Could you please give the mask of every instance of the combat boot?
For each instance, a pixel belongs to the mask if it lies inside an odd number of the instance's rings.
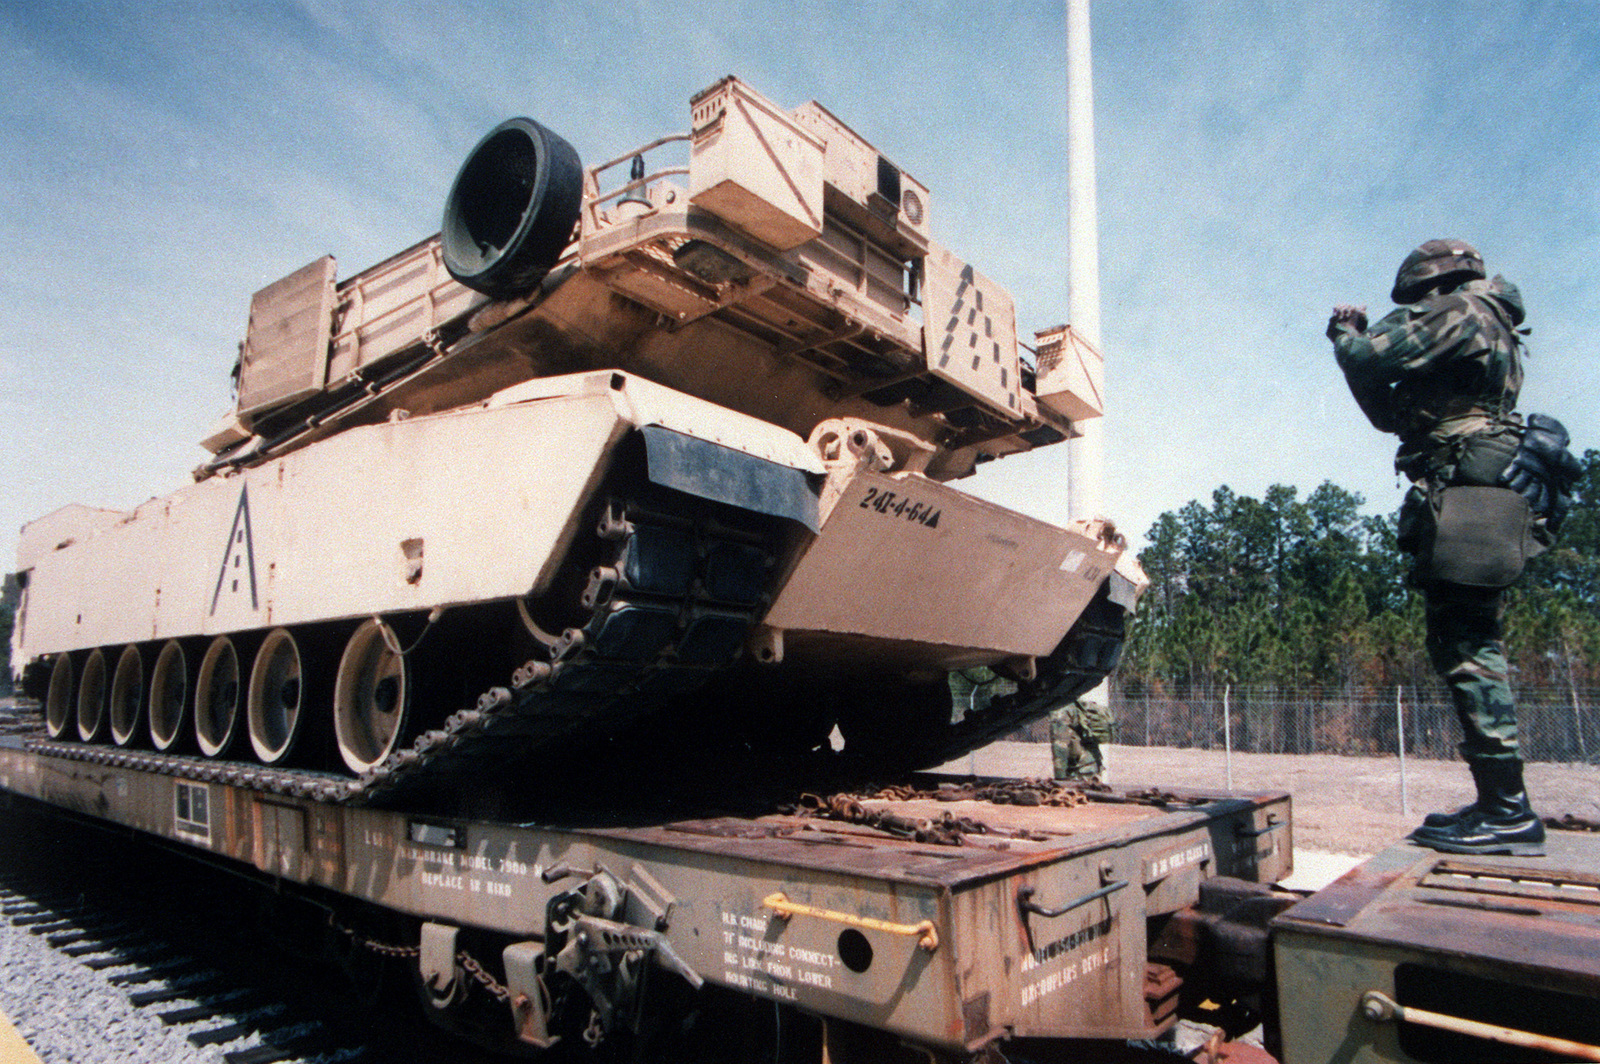
[[[1475,800],[1453,811],[1431,813],[1426,815],[1422,826],[1426,828],[1445,828],[1453,826],[1470,814],[1479,810],[1481,797],[1488,792],[1487,781],[1480,778],[1480,766],[1485,764],[1487,760],[1481,759],[1468,760],[1467,765],[1473,776],[1478,796]]]
[[[1522,761],[1513,759],[1478,759],[1468,763],[1479,792],[1477,802],[1463,810],[1453,822],[1437,826],[1426,823],[1408,836],[1416,844],[1444,852],[1471,854],[1508,854],[1522,856],[1544,856],[1545,828],[1540,818],[1532,810],[1523,784]]]
[[[1423,827],[1430,828],[1444,828],[1452,826],[1480,808],[1475,800],[1451,812],[1438,812],[1427,814],[1423,823]]]

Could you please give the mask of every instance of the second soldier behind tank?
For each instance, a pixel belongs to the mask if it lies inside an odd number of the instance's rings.
[[[1362,307],[1336,306],[1327,328],[1340,367],[1361,409],[1376,428],[1401,437],[1394,466],[1412,482],[1398,518],[1400,547],[1413,556],[1412,580],[1426,598],[1426,651],[1448,687],[1465,735],[1460,748],[1476,786],[1477,800],[1456,812],[1431,814],[1409,837],[1420,845],[1448,852],[1542,854],[1545,832],[1526,795],[1515,710],[1503,640],[1504,587],[1516,578],[1526,557],[1548,545],[1564,511],[1565,496],[1578,467],[1559,422],[1535,414],[1526,422],[1514,411],[1523,379],[1520,327],[1526,314],[1519,290],[1500,276],[1488,280],[1482,257],[1473,247],[1459,240],[1429,240],[1401,263],[1391,295],[1399,307],[1370,327]]]

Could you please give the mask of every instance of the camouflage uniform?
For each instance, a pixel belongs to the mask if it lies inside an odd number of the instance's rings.
[[[1049,717],[1054,778],[1061,780],[1101,780],[1105,770],[1103,746],[1111,742],[1113,727],[1113,720],[1108,706],[1078,700],[1052,711]]]
[[[1519,291],[1501,277],[1486,279],[1480,255],[1459,241],[1429,241],[1410,254],[1398,272],[1392,298],[1401,305],[1369,329],[1359,308],[1337,307],[1326,331],[1351,391],[1374,427],[1401,437],[1395,467],[1413,481],[1398,519],[1400,547],[1415,557],[1412,579],[1426,599],[1426,646],[1432,664],[1448,686],[1465,735],[1460,749],[1477,786],[1477,801],[1455,812],[1431,814],[1409,837],[1417,844],[1448,852],[1543,854],[1544,830],[1524,791],[1516,720],[1503,641],[1504,594],[1499,588],[1470,586],[1434,577],[1432,505],[1442,488],[1459,485],[1499,486],[1519,452],[1525,429],[1514,410],[1522,382],[1520,326],[1525,314]]]
[[[1018,689],[1015,682],[1001,677],[988,667],[980,666],[954,671],[948,674],[948,684],[951,690],[953,705],[953,721],[960,722],[969,713],[982,713],[988,708],[994,697],[1013,693]]]
[[[1498,277],[1468,282],[1453,291],[1398,308],[1364,332],[1348,324],[1332,328],[1337,361],[1360,405],[1377,429],[1401,436],[1395,467],[1414,482],[1401,509],[1401,547],[1415,553],[1417,528],[1428,505],[1427,489],[1456,484],[1494,485],[1515,452],[1521,424],[1513,412],[1523,378],[1515,329],[1525,313],[1516,287]],[[1418,578],[1427,602],[1427,648],[1432,664],[1449,686],[1465,732],[1464,759],[1518,757],[1517,728],[1503,643],[1503,592]]]

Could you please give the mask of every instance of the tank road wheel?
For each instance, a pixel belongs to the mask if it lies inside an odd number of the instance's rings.
[[[85,664],[78,691],[77,706],[77,729],[79,737],[85,742],[92,742],[99,736],[105,719],[108,688],[106,659],[103,650],[97,648],[89,656]]]
[[[358,776],[385,759],[397,746],[404,734],[409,696],[407,664],[394,631],[385,621],[372,617],[357,628],[348,641],[338,667],[334,695],[334,725],[338,749],[345,765]]]
[[[138,646],[130,644],[123,649],[114,672],[110,690],[109,705],[110,730],[113,743],[124,748],[134,741],[142,722],[144,690],[144,677],[143,658]]]
[[[153,747],[160,751],[170,750],[177,744],[182,734],[189,690],[188,661],[181,644],[176,640],[169,640],[162,648],[153,667],[149,701],[149,733]]]
[[[202,659],[196,684],[195,711],[195,734],[201,753],[210,758],[220,757],[231,744],[236,728],[240,698],[241,673],[238,653],[232,639],[227,636],[218,636],[213,640]]]
[[[302,708],[309,679],[297,641],[287,629],[277,627],[266,637],[255,657],[248,688],[247,715],[249,741],[257,757],[265,764],[278,764],[289,756],[301,731]]]
[[[557,261],[571,239],[581,208],[583,170],[577,153],[568,142],[529,118],[513,118],[492,129],[472,150],[460,168],[448,196],[441,228],[442,259],[452,277],[462,284],[498,299],[533,288]]]
[[[52,667],[46,699],[46,711],[45,715],[47,732],[51,739],[59,739],[65,736],[72,721],[75,706],[74,702],[75,672],[71,654],[61,653],[56,659]]]

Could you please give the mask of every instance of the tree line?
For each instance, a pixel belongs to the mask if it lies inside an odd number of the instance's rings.
[[[1325,481],[1302,499],[1293,486],[1273,485],[1258,500],[1219,486],[1207,506],[1198,501],[1159,515],[1138,557],[1151,582],[1133,622],[1118,677],[1124,689],[1178,693],[1223,684],[1316,687],[1349,693],[1430,682],[1433,673],[1424,649],[1422,596],[1406,580],[1411,560],[1396,547],[1396,514],[1362,515],[1362,496]],[[1575,691],[1600,682],[1600,450],[1583,455],[1584,472],[1556,547],[1532,560],[1507,599],[1507,640],[1514,685],[1555,686]]]

